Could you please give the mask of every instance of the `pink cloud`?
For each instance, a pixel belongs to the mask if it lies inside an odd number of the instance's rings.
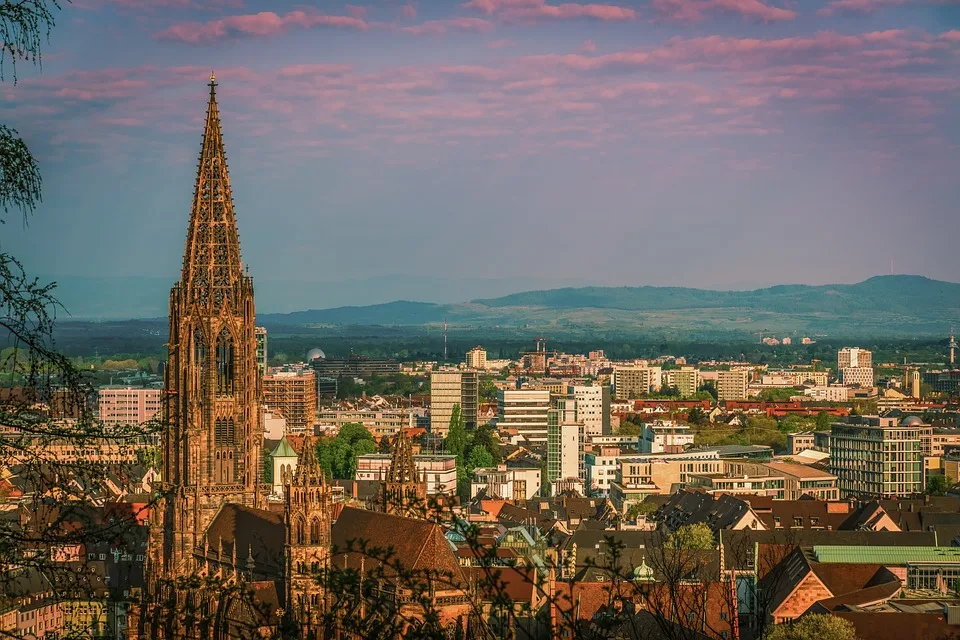
[[[493,24],[487,20],[476,18],[465,18],[458,18],[435,20],[428,21],[417,25],[396,28],[398,31],[413,35],[441,35],[451,31],[458,32],[476,32],[480,33],[489,31],[493,28]]]
[[[653,0],[652,7],[665,19],[681,22],[699,22],[705,19],[705,14],[709,13],[722,12],[738,14],[747,19],[769,22],[792,20],[797,16],[796,11],[772,6],[760,0]]]
[[[272,36],[293,29],[306,29],[323,27],[358,30],[366,30],[369,26],[364,20],[349,16],[336,16],[308,13],[301,11],[293,11],[281,16],[272,12],[263,12],[255,14],[231,16],[203,23],[197,22],[182,23],[173,25],[155,35],[155,39],[166,41],[177,41],[189,44],[200,44],[226,38],[237,35],[256,37]]]
[[[350,16],[359,20],[364,20],[368,11],[366,7],[348,4],[347,3],[344,7]]]
[[[546,0],[470,0],[461,6],[478,10],[488,15],[497,15],[507,21],[534,20],[540,18],[561,19],[591,18],[603,21],[623,21],[636,19],[636,10],[611,4],[593,4],[565,3],[557,5],[548,4]]]
[[[596,51],[597,47],[593,40],[588,39],[581,44],[577,51],[581,53],[592,53]]]
[[[917,6],[928,5],[943,5],[960,4],[960,0],[832,0],[827,5],[819,10],[817,14],[823,16],[831,16],[837,14],[871,14],[881,9],[893,7],[913,5]]]
[[[416,8],[412,3],[407,3],[401,7],[399,11],[401,16],[407,18],[415,18],[417,14]]]

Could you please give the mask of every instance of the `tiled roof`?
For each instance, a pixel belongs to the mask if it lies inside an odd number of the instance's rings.
[[[217,551],[222,540],[225,554],[229,557],[236,545],[237,563],[243,566],[251,552],[258,568],[262,571],[280,572],[284,565],[284,547],[286,539],[286,530],[281,515],[273,512],[229,503],[223,505],[207,529],[206,538],[211,551]]]

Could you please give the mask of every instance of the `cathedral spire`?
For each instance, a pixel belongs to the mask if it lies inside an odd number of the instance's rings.
[[[326,482],[325,474],[320,464],[316,454],[316,444],[309,430],[301,446],[296,469],[293,480],[294,484],[301,487],[310,486],[324,486]]]
[[[216,95],[217,80],[211,72],[209,99],[185,251],[181,281],[189,301],[211,309],[236,305],[244,279],[241,265],[239,240]]]
[[[407,436],[405,429],[401,427],[396,436],[393,447],[393,454],[391,464],[388,471],[387,482],[392,483],[415,483],[419,482],[419,474],[415,465],[411,442]]]

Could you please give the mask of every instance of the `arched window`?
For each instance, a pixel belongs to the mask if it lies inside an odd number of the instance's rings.
[[[229,395],[234,393],[234,348],[232,336],[225,326],[217,337],[216,348],[217,384],[217,395]]]
[[[301,518],[297,518],[295,526],[295,534],[296,544],[301,545],[305,544],[305,521]]]
[[[320,543],[321,531],[321,527],[319,518],[315,517],[311,520],[310,529],[310,544],[315,545]]]
[[[206,364],[206,344],[201,330],[198,328],[194,330],[193,339],[193,363],[202,369]]]

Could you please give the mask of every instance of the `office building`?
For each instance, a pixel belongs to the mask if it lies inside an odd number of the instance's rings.
[[[267,369],[268,356],[267,347],[267,330],[263,327],[255,327],[256,350],[255,352],[259,373],[262,377],[266,373]]]
[[[476,468],[471,483],[471,498],[476,497],[482,490],[488,498],[496,498],[518,502],[531,499],[539,493],[542,481],[541,476],[541,469],[536,467],[523,468],[504,465],[499,465],[495,468]]]
[[[317,421],[321,429],[333,428],[337,430],[347,423],[362,424],[376,439],[385,436],[392,437],[402,428],[411,428],[416,426],[415,412],[411,409],[399,408],[357,408],[344,410],[334,409],[321,409],[317,415]]]
[[[611,433],[610,416],[610,391],[608,386],[591,386],[569,385],[567,389],[567,395],[575,400],[576,412],[575,420],[583,423],[587,437]]]
[[[497,394],[498,406],[497,429],[502,432],[516,432],[528,440],[536,442],[547,442],[548,415],[551,405],[550,392],[545,390],[498,390]]]
[[[640,397],[649,393],[659,391],[662,385],[661,376],[661,368],[640,365],[614,367],[613,375],[614,397],[618,400],[627,400]]]
[[[384,377],[399,374],[401,365],[396,360],[385,358],[371,358],[360,355],[352,354],[346,358],[318,358],[312,361],[311,365],[318,377],[332,377],[345,376],[365,379],[377,376]]]
[[[477,413],[479,377],[477,371],[465,370],[463,371],[437,371],[431,373],[431,411],[430,416],[431,432],[445,437],[449,427],[454,406],[459,405],[465,428],[469,430],[477,427]]]
[[[690,427],[685,425],[679,425],[669,421],[657,421],[649,423],[644,423],[641,428],[640,447],[640,452],[645,454],[668,453],[679,453],[692,446],[694,442],[694,434]]]
[[[865,349],[854,347],[846,347],[838,350],[838,370],[853,367],[861,367],[872,368],[872,352]]]
[[[749,377],[749,372],[744,370],[717,371],[717,386],[718,400],[724,401],[729,400],[743,400],[747,398],[747,389]]]
[[[922,377],[923,383],[929,385],[932,392],[945,394],[953,396],[960,395],[960,370],[954,369],[952,370],[936,370],[923,372]]]
[[[841,497],[859,496],[872,497],[908,496],[920,493],[924,490],[922,439],[929,429],[918,417],[908,417],[899,422],[897,418],[870,416],[853,416],[843,423],[836,423],[832,426],[830,440],[830,472],[837,477]]]
[[[575,420],[576,411],[573,399],[559,398],[548,414],[547,455],[547,482],[553,487],[557,481],[576,478],[582,481],[585,477],[584,460],[584,425]]]
[[[263,376],[263,402],[268,408],[281,414],[285,419],[288,432],[299,433],[313,427],[315,420],[317,406],[316,383],[313,371],[304,370],[300,371],[277,371]]]
[[[470,369],[485,370],[487,361],[487,351],[480,346],[476,346],[467,352],[466,357],[466,367]]]
[[[843,385],[848,386],[873,387],[874,383],[874,371],[872,367],[847,367],[840,370],[840,373]]]
[[[124,426],[139,425],[160,417],[162,390],[127,387],[102,387],[98,392],[99,417],[105,426]]]

